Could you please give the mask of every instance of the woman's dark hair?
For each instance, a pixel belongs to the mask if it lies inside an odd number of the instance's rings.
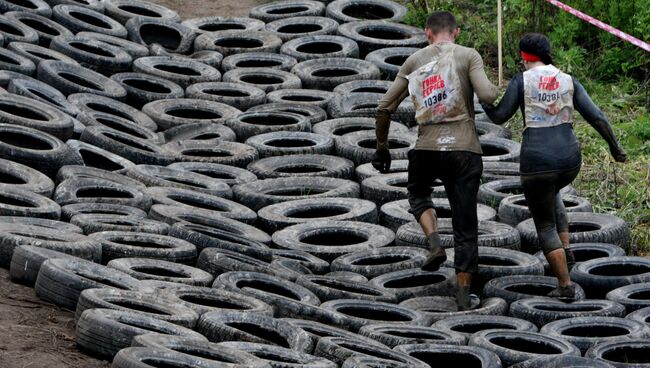
[[[539,56],[541,60],[544,64],[552,64],[551,50],[551,46],[549,40],[545,35],[537,33],[527,33],[522,37],[520,41],[519,46],[520,51],[522,51]]]

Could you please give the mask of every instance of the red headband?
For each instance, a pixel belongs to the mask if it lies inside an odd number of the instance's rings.
[[[541,60],[539,56],[530,53],[524,52],[526,51],[521,51],[521,55],[524,61],[533,62],[539,61]]]

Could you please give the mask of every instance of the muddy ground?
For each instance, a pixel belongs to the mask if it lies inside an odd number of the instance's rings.
[[[12,283],[9,279],[7,270],[0,268],[0,368],[110,368],[110,362],[95,359],[76,350],[73,313],[44,302],[36,297],[33,288],[23,286]],[[250,8],[260,3],[255,0],[154,0],[152,1],[178,11],[183,19],[205,16],[246,16]]]

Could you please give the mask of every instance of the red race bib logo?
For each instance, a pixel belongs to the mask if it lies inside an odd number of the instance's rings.
[[[430,76],[423,80],[422,85],[422,93],[423,97],[427,97],[437,90],[444,89],[445,87],[445,82],[439,74]]]
[[[559,82],[556,78],[555,76],[548,77],[542,76],[540,76],[540,80],[538,84],[538,89],[543,90],[552,91],[556,90],[560,87],[560,83]]]

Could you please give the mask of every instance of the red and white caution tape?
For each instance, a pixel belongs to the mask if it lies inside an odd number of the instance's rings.
[[[636,38],[605,23],[573,8],[557,0],[545,0],[555,6],[595,26],[600,28],[617,37],[631,43],[636,46],[650,53],[650,45],[649,43]]]

